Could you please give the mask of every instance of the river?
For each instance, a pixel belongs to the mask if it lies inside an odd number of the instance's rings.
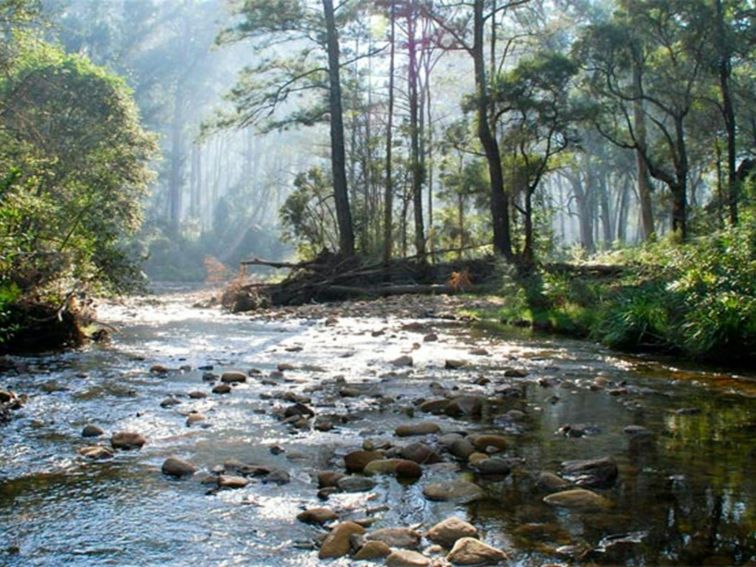
[[[302,509],[327,505],[345,519],[358,519],[372,528],[413,527],[421,532],[453,514],[472,522],[485,542],[507,552],[511,565],[587,563],[642,565],[745,564],[756,561],[756,375],[697,368],[686,362],[616,354],[592,343],[516,332],[499,334],[452,317],[456,304],[443,299],[406,298],[379,306],[359,303],[251,317],[191,306],[195,297],[181,292],[100,305],[99,317],[118,329],[110,342],[56,355],[11,358],[17,369],[0,375],[0,386],[29,398],[9,423],[0,426],[0,565],[318,565],[318,540],[326,530],[296,521]],[[418,441],[437,449],[444,463],[423,466],[423,476],[414,483],[380,475],[370,491],[332,494],[324,504],[313,479],[319,470],[344,470],[342,456],[363,446],[390,447]],[[563,461],[609,457],[619,468],[616,481],[595,490],[611,502],[611,508],[594,512],[549,506],[537,481],[540,471],[561,473]],[[393,432],[399,424],[429,419],[447,432],[502,434],[509,440],[504,455],[512,467],[511,475],[485,475],[449,456],[436,435],[398,439]],[[231,459],[287,472],[285,485],[256,478],[240,490],[213,490],[200,481]],[[422,494],[426,484],[461,477],[479,484],[486,498],[466,505],[429,500]],[[148,441],[140,451],[117,451],[112,459],[93,461],[78,454],[83,446],[108,443],[111,433],[124,430],[140,432]],[[420,414],[420,401],[464,394],[484,400],[482,415],[458,416]],[[335,427],[293,427],[277,414],[300,399]],[[227,395],[212,394],[203,374],[233,369],[251,374]],[[161,465],[169,455],[188,460],[200,469],[191,479],[175,480],[161,474]],[[101,439],[82,439],[82,427],[94,423],[106,432]],[[205,417],[188,427],[189,412]],[[400,356],[411,356],[412,366],[398,365]],[[170,370],[163,375],[149,371],[157,364]],[[350,565],[354,561],[342,557],[331,564]],[[161,408],[161,402],[174,399],[181,403]],[[187,394],[200,391],[210,395],[195,399]]]

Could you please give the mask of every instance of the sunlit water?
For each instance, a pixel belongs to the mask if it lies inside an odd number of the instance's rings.
[[[375,491],[334,496],[327,503],[345,519],[374,516],[376,527],[417,526],[424,529],[451,515],[464,516],[478,526],[485,541],[507,550],[516,566],[572,562],[562,545],[595,550],[579,561],[616,564],[745,564],[756,560],[756,383],[753,376],[674,368],[673,363],[618,356],[586,342],[518,335],[503,337],[471,328],[467,323],[426,318],[407,328],[409,321],[392,318],[339,318],[335,325],[320,319],[257,320],[191,307],[188,297],[178,294],[102,307],[99,317],[118,328],[111,344],[53,356],[14,359],[27,365],[26,371],[0,376],[0,385],[30,397],[11,423],[0,428],[0,565],[318,565],[316,540],[323,531],[295,520],[301,508],[321,505],[312,475],[321,469],[341,470],[340,457],[369,439],[394,440],[393,428],[408,419],[416,400],[432,398],[430,383],[488,396],[511,385],[521,386],[524,398],[512,398],[506,409],[523,410],[526,418],[514,422],[494,412],[479,420],[431,416],[446,430],[505,432],[513,441],[507,456],[523,458],[523,463],[504,479],[475,478],[471,471],[427,466],[420,481],[404,485],[389,477],[379,477]],[[562,460],[613,456],[621,469],[615,487],[598,491],[615,503],[610,511],[583,513],[548,507],[533,480],[540,470],[559,472]],[[199,479],[229,458],[288,470],[292,482],[282,486],[253,482],[244,489],[210,494]],[[329,432],[291,430],[270,413],[286,391],[309,395],[317,414],[349,416],[350,421]],[[111,461],[93,462],[77,455],[78,448],[94,443],[81,437],[81,428],[91,422],[107,431],[134,430],[149,440],[139,452],[119,452]],[[297,367],[266,385],[254,378],[228,395],[189,400],[188,392],[210,389],[198,367],[213,366],[213,371],[259,369],[265,379],[282,362]],[[488,492],[485,500],[465,507],[426,500],[421,493],[425,483],[462,474],[476,481]],[[173,482],[160,473],[162,461],[171,454],[191,461],[201,469],[193,479]],[[632,441],[622,428],[642,424],[654,434],[648,441]],[[336,375],[362,390],[360,398],[340,398]],[[588,425],[591,434],[575,439],[556,432],[563,425]],[[412,369],[394,369],[389,362],[404,353],[414,356]],[[601,549],[606,537],[629,533],[633,542]],[[187,412],[197,409],[207,417],[203,425],[185,426]],[[149,374],[154,363],[176,369],[164,377]],[[530,372],[525,378],[505,377],[505,369],[513,366]],[[445,359],[466,360],[465,369],[444,370]],[[607,388],[593,392],[589,386],[598,375],[607,378]],[[181,405],[162,409],[160,401],[178,395]],[[485,347],[489,355],[471,355],[471,347]],[[423,342],[424,334],[437,332],[438,342]],[[612,395],[610,389],[623,385],[628,393]],[[275,456],[269,449],[277,444],[285,451]],[[554,382],[549,388],[538,383],[545,378]],[[698,413],[676,411],[695,407]]]

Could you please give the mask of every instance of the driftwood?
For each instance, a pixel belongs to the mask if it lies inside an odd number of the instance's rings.
[[[493,261],[488,259],[438,264],[429,264],[417,258],[396,259],[389,262],[364,263],[356,258],[344,258],[327,252],[312,260],[298,263],[271,261],[255,258],[243,261],[242,266],[263,266],[279,269],[288,269],[289,273],[283,281],[276,283],[249,282],[239,279],[232,283],[225,291],[221,301],[224,307],[233,311],[246,311],[273,305],[277,306],[294,305],[322,301],[334,301],[364,297],[368,298],[404,294],[419,294],[452,293],[459,291],[468,291],[472,283],[480,283],[493,272]],[[453,277],[462,273],[464,277]]]

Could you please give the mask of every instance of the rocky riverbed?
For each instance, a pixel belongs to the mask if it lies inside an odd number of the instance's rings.
[[[460,314],[471,300],[448,297],[398,297],[379,301],[271,310],[241,317],[195,306],[196,296],[170,294],[100,306],[100,317],[118,329],[110,343],[54,356],[6,358],[0,372],[0,401],[17,404],[0,432],[0,563],[10,565],[154,565],[319,565],[351,565],[364,560],[386,565],[703,564],[745,564],[756,560],[755,376],[685,368],[682,363],[616,355],[590,343],[515,333],[505,336],[484,331]]]

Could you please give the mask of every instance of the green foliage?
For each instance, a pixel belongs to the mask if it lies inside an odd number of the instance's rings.
[[[286,200],[280,211],[280,216],[284,231],[283,236],[285,241],[296,245],[300,256],[311,259],[324,249],[334,250],[338,248],[338,237],[332,186],[330,175],[317,166],[304,173],[297,175],[294,181],[295,189]]]
[[[140,226],[142,200],[151,177],[147,164],[154,154],[154,139],[142,130],[131,93],[122,80],[80,56],[68,56],[53,46],[38,40],[28,42],[17,39],[18,54],[0,81],[0,237],[0,285],[7,319],[8,305],[17,300],[53,300],[73,288],[99,286],[120,291],[139,276],[122,242]]]

